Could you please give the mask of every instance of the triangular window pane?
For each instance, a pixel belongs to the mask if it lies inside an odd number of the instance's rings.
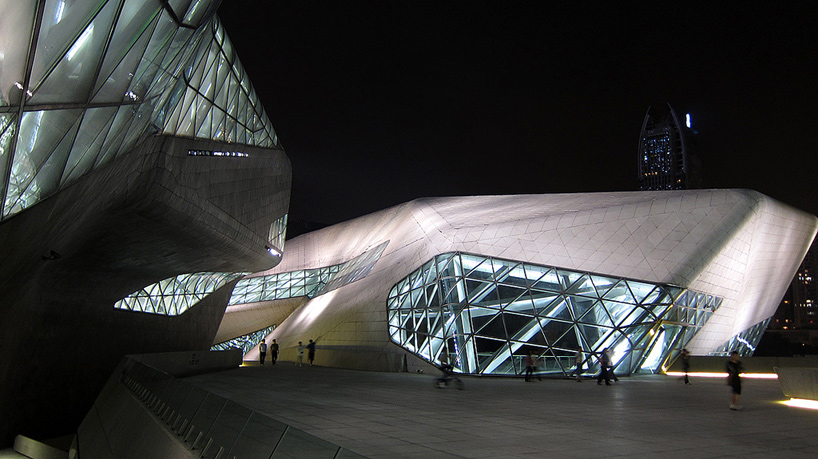
[[[581,273],[569,271],[561,270],[557,270],[557,275],[560,281],[563,290],[567,291],[573,284],[583,278],[585,275]]]
[[[590,310],[579,318],[578,321],[585,324],[589,324],[609,327],[613,327],[613,323],[601,302],[597,302]]]
[[[573,321],[575,316],[572,314],[570,301],[566,301],[565,297],[559,296],[557,300],[553,301],[548,309],[540,312],[540,316],[544,316],[549,318],[561,320],[568,322]]]
[[[118,21],[117,26],[106,53],[94,90],[93,102],[120,102],[127,92],[133,77],[137,72],[137,68],[148,45],[161,12],[161,8],[131,0],[125,5]],[[140,94],[139,98],[143,98],[146,94]]]
[[[60,60],[64,58],[67,51],[74,46],[85,30],[100,7],[100,2],[71,2],[69,6],[65,2],[50,1],[45,3],[45,7],[38,37],[38,41],[31,73],[31,85],[36,87],[42,80],[47,72]],[[98,35],[107,35],[107,32],[100,28]],[[88,40],[88,36],[84,40]]]
[[[580,348],[580,341],[577,334],[576,328],[572,327],[552,344],[553,347],[558,348],[564,350],[575,350]]]
[[[62,181],[64,183],[85,173],[92,167],[102,147],[103,142],[114,119],[117,109],[116,107],[89,108],[85,114],[80,128],[68,159]]]
[[[563,288],[560,282],[559,277],[556,270],[550,270],[542,276],[532,285],[531,289],[535,290],[551,292],[562,292]]]
[[[607,277],[595,275],[590,275],[599,296],[603,296],[613,287],[620,281],[614,278]]]
[[[632,320],[635,320],[638,315],[632,317],[631,313],[637,310],[642,312],[646,311],[636,305],[603,300],[603,304],[611,317],[613,323],[619,325],[625,322],[624,325],[630,324]],[[627,316],[630,320],[625,320]]]
[[[567,289],[566,293],[574,295],[578,295],[596,298],[598,297],[595,287],[589,275],[585,274],[587,275],[583,275],[578,279]]]
[[[655,285],[640,282],[632,281],[628,281],[629,288],[632,293],[636,301],[641,303],[646,299],[656,287]]]
[[[34,87],[30,104],[63,103],[70,102],[83,103],[88,100],[98,65],[102,56],[102,52],[105,46],[117,7],[117,2],[108,2],[89,26],[85,27],[67,51],[54,69],[48,73],[44,80]],[[62,42],[54,45],[62,48]]]
[[[477,331],[475,333],[481,336],[502,339],[506,339],[506,332],[502,318],[502,314],[498,313],[492,316],[484,313],[485,310],[478,308],[473,308],[469,310],[472,315],[472,324]],[[475,316],[475,312],[481,315],[479,316]]]
[[[494,281],[494,273],[492,264],[490,259],[479,259],[479,263],[467,272],[467,277],[474,279],[487,280]],[[474,257],[463,255],[464,270],[469,268],[467,262],[472,260]]]
[[[535,310],[533,302],[530,295],[526,294],[516,300],[506,304],[503,309],[506,311],[517,313],[525,315],[535,315],[537,311]]]
[[[523,316],[511,313],[504,313],[503,316],[506,327],[507,335],[509,339],[517,341],[528,341],[533,336],[540,331],[539,323],[535,318],[528,316]]]

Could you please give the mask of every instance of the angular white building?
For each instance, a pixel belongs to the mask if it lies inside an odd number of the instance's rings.
[[[459,372],[477,374],[521,374],[523,357],[530,349],[543,358],[546,373],[570,373],[575,351],[580,348],[586,356],[585,372],[596,371],[594,354],[611,347],[618,373],[657,372],[684,347],[699,355],[726,353],[733,350],[751,354],[815,235],[818,219],[750,190],[671,191],[474,197],[420,199],[289,240],[282,264],[238,282],[215,342],[277,324],[271,335],[282,347],[282,358],[293,358],[297,341],[318,340],[317,363],[332,366],[397,371],[439,363],[444,352]]]

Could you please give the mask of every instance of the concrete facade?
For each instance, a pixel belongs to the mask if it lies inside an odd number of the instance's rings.
[[[367,277],[311,299],[282,321],[268,338],[275,338],[282,347],[281,359],[294,360],[297,342],[316,338],[319,350],[315,361],[322,365],[396,371],[415,368],[420,354],[400,347],[394,340],[387,303],[391,288],[440,253],[454,252],[475,254],[694,290],[721,298],[719,306],[694,336],[679,344],[702,356],[712,352],[771,316],[814,236],[818,219],[749,190],[695,190],[687,191],[608,193],[525,196],[502,196],[420,199],[290,240],[284,261],[272,270],[252,275],[258,277],[339,264],[384,243],[389,243]],[[583,346],[586,353],[600,352],[611,340]],[[650,323],[656,332],[667,325],[667,316]],[[248,312],[254,304],[228,306]],[[427,355],[422,361],[439,364],[435,355]],[[269,308],[269,301],[255,306]],[[282,298],[282,308],[291,304]]]
[[[207,349],[215,336],[233,283],[215,291],[195,309],[174,317],[113,309],[115,303],[138,289],[178,274],[206,271],[246,272],[270,268],[280,260],[269,249],[284,242],[272,230],[276,221],[285,221],[289,206],[291,171],[287,157],[214,12],[220,2],[207,0],[181,3],[107,1],[85,4],[54,1],[4,4],[0,32],[0,54],[5,55],[0,80],[0,243],[4,259],[0,267],[0,360],[0,445],[10,444],[16,433],[39,439],[73,433],[113,368],[124,354]]]

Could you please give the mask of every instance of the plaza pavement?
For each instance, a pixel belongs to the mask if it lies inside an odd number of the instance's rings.
[[[722,379],[694,378],[688,387],[677,378],[655,375],[622,378],[609,387],[588,379],[581,383],[565,379],[548,379],[526,383],[520,379],[465,377],[466,390],[433,388],[433,374],[383,373],[316,367],[296,367],[290,362],[279,362],[277,366],[245,366],[232,370],[184,378],[189,382],[368,458],[597,458],[626,457],[699,458],[818,458],[818,411],[787,407],[777,380],[744,380],[743,412],[729,411],[729,389]]]

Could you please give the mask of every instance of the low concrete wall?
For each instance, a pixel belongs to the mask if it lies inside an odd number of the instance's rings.
[[[775,373],[774,367],[783,368],[818,368],[818,357],[811,356],[809,357],[744,357],[741,359],[744,370],[748,373]],[[725,372],[725,365],[729,358],[725,357],[701,356],[694,356],[690,358],[691,372]],[[670,366],[667,371],[682,371],[682,367],[680,358]]]
[[[210,393],[174,376],[237,368],[241,361],[241,350],[217,352],[183,352],[129,356],[120,363],[79,428],[76,439],[76,447],[81,459],[203,458],[207,459],[288,457],[331,458],[343,457],[352,459],[360,456],[333,444],[296,429],[215,394]]]
[[[209,351],[187,352],[177,352],[131,355],[129,357],[139,362],[175,377],[181,377],[210,372],[226,370],[239,367],[242,363],[242,352],[236,348],[231,350],[214,352]]]
[[[785,395],[792,398],[798,398],[814,400],[818,400],[818,367],[814,368],[782,368],[776,367],[775,370],[778,375],[778,380],[784,394]]]

